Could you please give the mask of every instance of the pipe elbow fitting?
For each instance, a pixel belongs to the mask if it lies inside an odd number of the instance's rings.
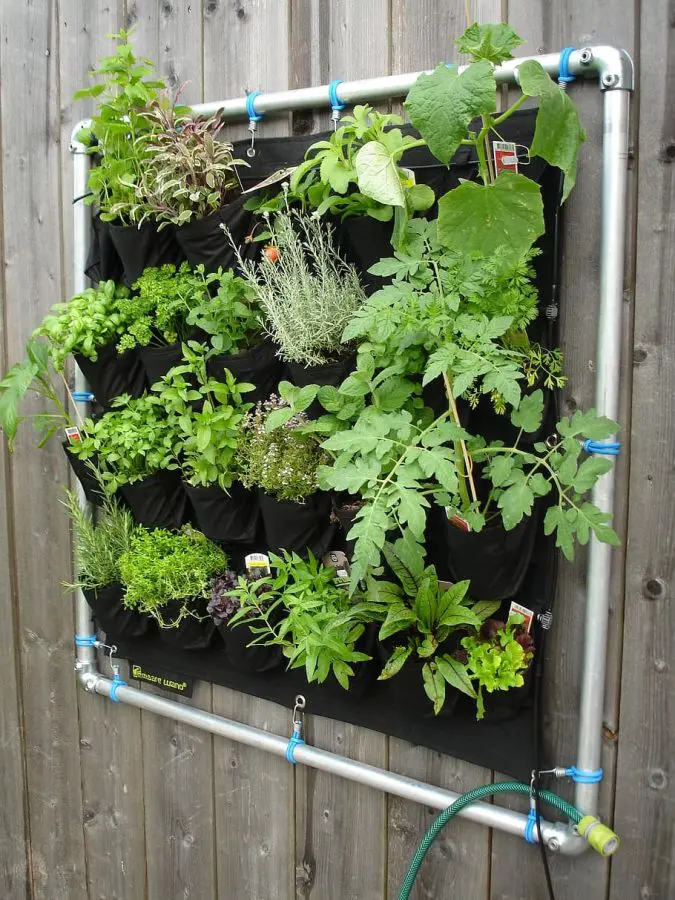
[[[69,149],[72,154],[84,154],[88,152],[88,146],[82,139],[82,132],[84,131],[91,130],[91,119],[87,118],[76,123],[71,133],[69,145]]]
[[[592,66],[598,74],[601,91],[616,90],[627,90],[631,92],[634,88],[635,76],[633,60],[628,52],[621,48],[605,45],[600,45],[589,48],[580,52],[592,54],[590,58],[582,56],[582,64]]]

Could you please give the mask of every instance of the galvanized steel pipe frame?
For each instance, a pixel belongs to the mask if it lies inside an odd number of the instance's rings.
[[[572,74],[582,77],[596,77],[604,98],[604,107],[600,282],[596,370],[596,412],[614,419],[618,414],[620,363],[620,332],[626,228],[628,133],[629,106],[634,77],[632,61],[627,51],[609,46],[594,46],[573,51],[568,64]],[[605,683],[611,552],[609,547],[592,539],[588,557],[587,590],[577,768],[588,771],[600,769],[602,717]],[[304,744],[294,750],[298,762],[437,809],[449,807],[458,794]],[[116,697],[119,701],[284,757],[289,739],[127,686],[117,688]],[[74,128],[70,146],[74,162],[74,291],[82,290],[88,282],[84,273],[90,230],[88,209],[81,200],[87,190],[88,155],[78,133],[90,123],[85,119]],[[404,96],[420,73],[413,73],[341,83],[337,91],[340,101],[351,105],[359,101],[373,102]],[[329,87],[323,86],[259,95],[255,102],[255,112],[263,114],[329,106]],[[460,812],[460,816],[523,838],[527,821],[525,815],[484,803],[475,803]],[[81,686],[87,691],[109,697],[113,682],[98,671],[95,648],[89,646],[77,646],[75,667]],[[542,835],[550,849],[569,855],[580,855],[588,846],[568,823],[542,821]],[[499,83],[516,83],[518,67],[526,58],[537,59],[553,78],[558,75],[559,53],[515,59],[495,69]],[[199,104],[192,109],[199,115],[221,114],[226,119],[246,118],[246,99]],[[599,784],[576,784],[575,804],[587,814],[596,814]],[[614,476],[611,472],[599,481],[592,498],[603,510],[613,512]],[[77,633],[81,635],[94,635],[90,610],[81,592],[76,598]],[[76,387],[83,390],[86,386],[79,370],[76,374]]]

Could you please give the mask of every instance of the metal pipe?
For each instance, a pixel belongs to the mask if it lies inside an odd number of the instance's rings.
[[[298,763],[437,809],[445,809],[457,799],[458,794],[411,778],[304,744],[295,747],[294,756]],[[129,687],[117,687],[116,698],[120,701],[149,712],[169,717],[185,724],[240,743],[260,749],[280,757],[286,757],[289,738],[267,732],[214,714]],[[465,808],[459,815],[486,826],[496,828],[522,838],[528,821],[526,815],[479,801]],[[584,850],[586,843],[569,824],[553,823],[542,820],[542,836],[550,848],[567,855],[575,855]],[[110,679],[94,674],[86,674],[79,678],[85,690],[109,697],[112,683]]]
[[[623,88],[631,91],[633,83],[633,65],[630,56],[623,50],[606,46],[594,46],[574,51],[569,58],[569,69],[572,74],[582,77],[597,76],[602,90]],[[349,105],[362,101],[376,102],[405,96],[422,72],[416,72],[340,83],[337,89],[338,100]],[[306,88],[261,94],[254,101],[255,112],[264,114],[330,107],[329,86],[324,85]],[[498,83],[514,83],[517,79],[517,67],[527,59],[536,59],[553,78],[558,75],[560,53],[552,53],[544,55],[523,57],[508,61],[494,70]],[[198,104],[192,107],[193,112],[201,116],[206,116],[218,113],[227,119],[247,118],[246,97],[228,100]],[[463,71],[468,67],[460,65],[459,72]]]
[[[628,169],[629,94],[628,90],[610,90],[604,96],[603,158],[600,273],[600,291],[596,363],[595,408],[598,413],[616,420],[619,410],[620,359]],[[577,763],[577,769],[594,771],[600,768],[606,667],[606,652],[610,599],[611,547],[591,537],[587,567],[586,610]],[[613,470],[599,480],[593,492],[593,503],[606,512],[613,512],[615,477]],[[597,813],[599,783],[576,785],[575,804],[587,814]]]
[[[601,46],[574,51],[569,60],[570,72],[579,75],[597,74],[600,88],[605,92],[601,288],[596,390],[598,411],[615,418],[617,410],[620,321],[626,197],[626,180],[628,93],[633,87],[633,66],[629,55],[621,49]],[[589,557],[588,594],[578,761],[578,769],[599,768],[608,606],[610,549],[605,545],[592,541]],[[306,745],[295,749],[297,762],[436,808],[445,808],[458,796],[454,793]],[[286,753],[288,739],[129,687],[118,687],[116,697],[122,702],[282,756]],[[338,90],[339,100],[350,104],[363,100],[377,101],[405,95],[420,73],[341,83]],[[256,100],[255,111],[265,113],[328,106],[328,86],[260,95]],[[525,815],[480,802],[461,812],[466,818],[523,837],[526,821]],[[89,236],[88,208],[80,201],[74,205],[74,257],[76,290],[85,285],[84,266]],[[112,682],[97,671],[93,647],[77,647],[77,668],[81,684],[87,690],[109,697]],[[587,845],[567,824],[542,822],[542,833],[549,847],[567,855],[579,855]],[[86,119],[75,127],[70,147],[74,155],[74,197],[81,198],[87,190],[88,155],[77,134],[91,123]],[[246,100],[242,99],[196,105],[193,110],[202,116],[221,111],[225,118],[246,117]],[[593,500],[604,509],[612,511],[614,479],[607,475],[597,486]],[[577,785],[576,803],[583,811],[594,812],[597,801],[597,785]],[[80,635],[93,635],[91,615],[82,593],[77,594],[77,627]],[[511,61],[496,69],[497,80],[504,83],[517,81],[517,67],[525,58]],[[559,53],[536,58],[551,76],[558,75]]]

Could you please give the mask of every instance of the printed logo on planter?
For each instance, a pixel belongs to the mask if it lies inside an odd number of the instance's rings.
[[[194,679],[183,676],[165,672],[161,670],[130,662],[130,674],[132,678],[153,685],[166,691],[188,697],[192,696],[193,691]]]

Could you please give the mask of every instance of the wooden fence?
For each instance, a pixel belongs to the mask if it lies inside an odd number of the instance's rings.
[[[201,900],[380,899],[396,897],[405,866],[434,812],[149,715],[86,695],[77,689],[72,669],[73,609],[58,585],[69,573],[69,533],[58,495],[66,473],[60,446],[39,453],[26,433],[11,458],[2,449],[0,543],[0,894],[6,900]],[[624,536],[623,550],[615,552],[601,812],[623,836],[622,848],[611,865],[592,855],[552,863],[558,899],[666,900],[675,896],[675,875],[671,867],[675,794],[672,736],[675,694],[671,598],[675,522],[673,457],[675,364],[675,11],[671,0],[471,0],[471,14],[482,21],[507,20],[528,39],[526,52],[539,52],[603,41],[627,47],[637,61],[639,93],[635,95],[623,328],[622,414],[624,450],[619,462],[618,525]],[[72,240],[70,130],[89,109],[71,98],[96,60],[113,46],[105,35],[134,23],[137,49],[157,62],[172,87],[184,83],[186,102],[233,97],[254,89],[270,90],[416,70],[454,57],[452,40],[465,28],[464,0],[6,0],[0,4],[0,124],[2,192],[0,370],[21,358],[24,341],[51,304],[70,295]],[[565,210],[565,261],[562,283],[564,349],[570,378],[563,398],[567,411],[592,403],[598,272],[601,157],[601,99],[596,88],[572,87],[589,134],[576,188]],[[546,897],[537,853],[520,841],[470,823],[455,823],[434,846],[414,896],[419,899],[536,900]],[[546,734],[561,763],[575,758],[585,561],[576,564],[563,566],[547,676]],[[498,774],[340,722],[312,718],[311,743],[459,791],[488,782]],[[208,710],[284,734],[289,728],[289,710],[215,686],[199,684],[192,702]],[[315,130],[326,125],[326,114],[302,114],[263,122],[262,135]]]

